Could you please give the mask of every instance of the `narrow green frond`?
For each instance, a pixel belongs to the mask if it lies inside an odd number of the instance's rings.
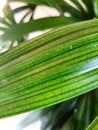
[[[89,19],[95,18],[94,17],[94,5],[93,4],[94,0],[82,0],[86,6],[87,7],[88,15]]]
[[[85,130],[85,127],[86,129],[89,124],[90,124],[91,118],[91,102],[92,104],[91,99],[91,94],[89,93],[86,94],[80,97],[79,102],[78,100],[78,104],[74,111],[73,116],[73,130]]]
[[[95,17],[98,18],[98,0],[94,0],[93,4],[94,2],[94,7]]]
[[[2,25],[0,25],[1,27],[3,24],[4,27],[8,28],[12,25],[11,24],[6,18],[0,18],[0,22]]]
[[[11,25],[15,25],[17,23],[15,21],[13,12],[8,4],[3,8],[4,16],[7,20],[8,19],[11,24]]]
[[[72,18],[67,18],[60,16],[56,17],[51,17],[45,18],[34,20],[28,21],[30,22],[22,23],[18,24],[11,27],[7,30],[6,31],[2,36],[1,34],[1,37],[2,41],[11,40],[15,40],[19,39],[24,36],[31,32],[36,31],[48,29],[55,28],[61,26],[63,26],[67,24],[75,22],[76,21]]]

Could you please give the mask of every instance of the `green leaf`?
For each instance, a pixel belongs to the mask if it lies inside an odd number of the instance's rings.
[[[88,15],[86,11],[83,7],[83,6],[79,1],[75,0],[71,1],[77,6],[80,12],[82,17],[85,19],[87,19]]]
[[[90,19],[94,18],[94,8],[93,4],[94,0],[82,0],[86,6],[88,13],[88,18]]]
[[[4,25],[4,27],[8,27],[7,28],[11,26],[11,23],[8,22],[6,18],[0,18],[0,23],[3,25],[0,25],[0,26]]]
[[[84,22],[62,27],[55,30],[49,32],[43,35],[29,41],[25,42],[25,44],[21,44],[15,48],[12,49],[0,55],[0,94],[0,118],[2,118],[33,110],[44,108],[75,97],[82,94],[97,88],[98,84],[98,29],[97,24],[98,26],[98,20],[94,20],[90,21]]]
[[[60,6],[60,7],[65,14],[66,12],[70,13],[72,17],[73,17],[77,20],[79,21],[82,20],[82,15],[80,15],[80,11],[75,8],[67,2],[66,2],[63,0],[57,0],[55,1],[59,4],[57,5]]]
[[[61,16],[57,17],[51,17],[34,20],[32,20],[30,21],[25,23],[21,23],[17,25],[15,25],[11,27],[7,30],[5,32],[1,37],[2,41],[10,40],[14,40],[19,39],[23,36],[24,36],[31,32],[41,30],[49,29],[65,25],[71,23],[76,22],[74,21],[77,21],[72,18],[59,17]]]
[[[91,112],[90,113],[92,114],[91,119],[92,122],[94,119],[98,114],[98,89],[96,89],[90,94],[92,95],[91,98],[92,102],[91,100]]]
[[[86,130],[98,130],[98,116],[97,116],[94,121],[90,124]]]
[[[80,99],[79,99],[77,107],[75,109],[73,116],[73,130],[85,130],[85,127],[86,129],[89,124],[90,124],[91,118],[91,112],[90,114],[91,110],[91,97],[90,93],[88,93],[80,97]]]
[[[1,32],[2,31],[4,31],[8,28],[3,27],[0,27]]]
[[[8,4],[3,8],[3,12],[6,19],[8,19],[11,25],[15,25],[16,24],[13,13],[9,5]]]
[[[94,0],[94,10],[96,18],[98,18],[98,0]]]

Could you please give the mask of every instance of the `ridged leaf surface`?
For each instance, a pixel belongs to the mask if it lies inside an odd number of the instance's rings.
[[[76,24],[65,26],[49,32],[43,35],[31,40],[24,43],[0,55],[0,119],[8,116],[14,115],[28,111],[47,107],[72,98],[92,90],[98,87],[98,29],[98,20],[93,20],[91,21],[83,22]]]

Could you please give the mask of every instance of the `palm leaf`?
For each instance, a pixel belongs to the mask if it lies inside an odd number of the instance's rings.
[[[0,93],[0,118],[9,116],[14,115],[28,111],[47,107],[72,98],[97,88],[98,84],[98,29],[97,24],[98,26],[98,20],[94,20],[76,24],[65,27],[59,28],[32,40],[28,41],[24,44],[19,45],[19,46],[4,53],[0,55],[0,82],[1,86]]]

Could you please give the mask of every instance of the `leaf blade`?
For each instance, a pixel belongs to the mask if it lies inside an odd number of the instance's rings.
[[[32,51],[31,46],[35,47],[34,45],[36,40],[38,46],[34,51],[38,52],[38,49],[43,49],[39,53],[39,55],[32,53],[29,58],[33,58],[33,62],[29,63],[28,58],[21,59],[25,61],[23,65],[28,67],[22,70],[21,66],[21,62],[17,62],[18,58],[20,58],[21,54],[15,53],[13,59],[5,60],[17,50],[16,48],[12,49],[12,50],[0,55],[1,64],[0,87],[0,119],[9,116],[14,115],[25,112],[30,110],[34,110],[44,108],[52,105],[72,98],[97,88],[98,84],[98,33],[98,29],[89,32],[89,27],[91,30],[97,27],[97,20],[93,20],[88,22],[76,24],[71,25],[67,27],[63,27],[43,35],[30,41],[25,44],[25,48],[27,45]],[[30,52],[24,52],[24,45],[18,45],[22,49],[22,56]],[[67,39],[68,37],[72,37],[73,31],[76,31],[76,36],[74,36],[74,39]],[[14,71],[12,71],[8,70],[8,66],[6,66],[9,62]],[[45,37],[45,43],[38,43],[38,39],[43,41]],[[35,68],[30,69],[30,64],[34,67],[33,63],[35,63]],[[16,58],[16,69],[14,63],[10,60],[15,60]],[[54,48],[49,46],[50,43],[55,45]],[[17,72],[17,76],[13,78],[13,75]],[[87,36],[84,35],[87,28]],[[83,34],[79,38],[79,32]],[[50,58],[49,56],[53,56],[54,54],[54,59]],[[42,51],[48,47],[47,51]],[[13,72],[17,69],[19,70],[14,73]],[[9,71],[11,72],[11,75],[8,74]],[[63,44],[60,43],[61,39]],[[10,77],[10,80],[6,79]],[[63,41],[61,38],[63,37]],[[65,43],[65,39],[67,40]],[[50,42],[52,39],[52,43]],[[46,57],[46,61],[44,60]],[[22,74],[18,73],[21,72]],[[28,69],[28,71],[25,70]]]
[[[7,30],[3,35],[1,35],[2,42],[4,39],[4,41],[9,40],[15,40],[21,38],[23,36],[24,36],[29,33],[35,31],[49,29],[65,25],[66,24],[73,23],[74,19],[70,18],[60,17],[51,17],[47,18],[44,18],[36,20],[32,20],[26,23],[21,23],[17,25],[15,25]]]

